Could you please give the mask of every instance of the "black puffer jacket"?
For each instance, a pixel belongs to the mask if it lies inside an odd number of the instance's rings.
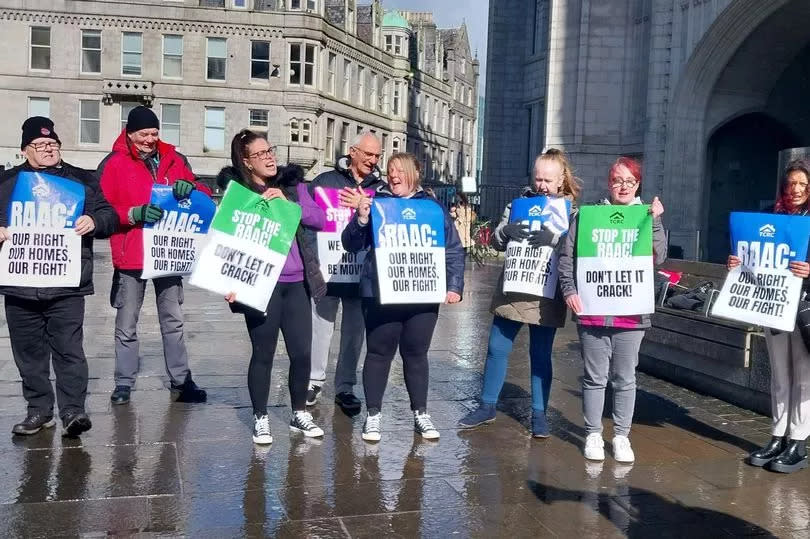
[[[307,186],[314,199],[314,189],[318,187],[340,189],[347,187],[354,188],[358,187],[374,190],[387,185],[382,179],[379,169],[375,168],[373,172],[365,177],[359,186],[349,167],[350,161],[349,156],[343,156],[337,162],[334,169],[320,174]],[[327,296],[357,297],[359,293],[358,285],[350,283],[327,283]],[[312,238],[313,244],[317,245],[314,232],[307,232]]]
[[[350,252],[355,252],[372,247],[365,259],[360,278],[360,297],[379,297],[379,290],[372,234],[372,227],[370,223],[364,226],[359,225],[356,213],[354,217],[348,224],[342,235],[342,242],[345,249]],[[411,198],[416,199],[425,199],[434,201],[443,209],[444,217],[445,245],[446,277],[447,291],[455,292],[462,296],[464,286],[465,252],[452,219],[446,209],[437,201],[423,190],[419,190]],[[394,197],[386,183],[376,190],[375,198]]]
[[[83,184],[85,192],[84,215],[90,216],[95,224],[95,231],[82,237],[81,262],[81,275],[79,287],[61,287],[45,288],[4,286],[0,288],[0,294],[31,300],[49,300],[64,297],[90,295],[94,293],[93,280],[93,240],[107,238],[116,231],[118,224],[118,216],[102,194],[95,173],[63,162],[60,166],[43,169],[35,169],[26,163],[0,173],[0,226],[4,227],[8,226],[9,220],[8,209],[11,196],[14,190],[19,173],[24,171],[45,173]]]
[[[314,234],[310,234],[305,226],[299,225],[296,234],[296,240],[304,267],[304,281],[310,295],[316,302],[326,294],[326,284],[321,274]],[[304,171],[299,165],[290,165],[279,168],[275,177],[268,183],[267,187],[277,187],[283,191],[287,199],[292,202],[298,202],[297,186],[304,180]],[[242,178],[238,171],[233,167],[224,167],[217,176],[217,185],[224,190],[230,181],[234,181],[255,192],[259,193],[263,191],[260,187]],[[232,312],[259,312],[241,304],[231,303]]]

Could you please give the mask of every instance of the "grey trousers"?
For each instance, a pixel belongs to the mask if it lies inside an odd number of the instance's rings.
[[[771,433],[775,436],[787,436],[795,440],[806,440],[810,434],[810,356],[797,326],[792,333],[782,332],[774,334],[772,330],[765,328],[765,334],[771,369],[771,392],[773,425]]]
[[[583,409],[586,434],[602,433],[602,416],[604,408],[605,390],[609,379],[613,390],[613,409],[614,435],[629,436],[634,411],[636,394],[636,372],[639,349],[645,333],[644,329],[626,329],[579,325],[578,330],[584,366],[583,389]]]
[[[140,279],[140,270],[115,270],[110,297],[112,307],[117,309],[115,324],[115,384],[132,387],[138,374],[140,361],[137,325],[145,294],[146,280]],[[184,297],[181,277],[164,277],[153,279],[167,375],[172,383],[178,385],[183,383],[189,373],[188,355],[184,340],[184,328],[183,313],[181,307]]]
[[[312,339],[310,385],[324,386],[326,376],[325,372],[328,364],[329,354],[339,303],[342,303],[343,310],[342,314],[339,351],[336,367],[335,380],[335,393],[352,392],[357,382],[357,365],[364,345],[365,329],[361,299],[357,298],[327,296],[312,304]]]

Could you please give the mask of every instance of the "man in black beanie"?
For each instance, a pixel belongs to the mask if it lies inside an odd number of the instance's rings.
[[[28,404],[27,418],[13,426],[12,433],[19,435],[31,435],[54,425],[54,394],[49,377],[51,361],[56,379],[56,397],[65,435],[75,436],[90,429],[92,424],[85,410],[88,376],[88,368],[83,349],[84,296],[93,294],[92,269],[92,239],[108,237],[117,228],[117,218],[113,209],[104,198],[93,173],[70,165],[61,161],[60,142],[51,120],[44,117],[33,117],[26,120],[22,127],[21,147],[27,162],[0,174],[0,242],[11,240],[11,230],[18,231],[28,228],[27,223],[17,223],[9,212],[10,202],[32,204],[39,214],[39,206],[53,201],[40,201],[40,197],[48,197],[47,190],[37,183],[35,189],[28,187],[32,174],[43,185],[68,187],[77,184],[83,187],[84,197],[83,213],[74,223],[75,233],[81,235],[81,275],[78,286],[31,287],[24,283],[30,274],[24,272],[18,277],[20,285],[0,286],[0,294],[5,295],[5,309],[13,355],[21,377],[23,394]]]
[[[155,184],[171,185],[176,199],[181,200],[190,196],[192,190],[197,189],[210,196],[211,192],[205,185],[197,182],[187,160],[171,145],[159,140],[159,122],[157,116],[148,107],[138,106],[130,111],[126,126],[114,144],[112,152],[100,164],[98,170],[102,190],[119,216],[119,230],[110,238],[114,271],[110,303],[117,311],[115,329],[115,386],[111,396],[112,404],[125,404],[129,402],[140,364],[137,324],[144,297],[146,282],[141,276],[143,267],[143,224],[159,222],[164,210],[150,203],[152,188]],[[169,377],[172,400],[183,402],[206,402],[206,392],[198,387],[192,378],[184,338],[182,303],[183,299],[182,276],[153,278],[166,368]]]

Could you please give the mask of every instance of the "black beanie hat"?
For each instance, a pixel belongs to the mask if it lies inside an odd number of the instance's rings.
[[[22,129],[21,151],[35,139],[46,137],[52,139],[61,144],[61,142],[53,129],[55,124],[49,118],[40,116],[29,117],[23,124]]]
[[[129,133],[135,132],[140,130],[152,128],[159,129],[159,121],[156,115],[151,109],[144,106],[137,106],[130,111],[128,115],[126,127],[126,132]]]

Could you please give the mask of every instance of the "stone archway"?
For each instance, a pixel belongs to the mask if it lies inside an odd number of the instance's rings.
[[[724,263],[728,255],[730,244],[728,229],[728,216],[731,211],[759,211],[773,204],[778,182],[778,166],[780,151],[797,145],[798,139],[786,126],[763,113],[750,113],[738,117],[721,126],[710,136],[707,147],[707,181],[705,185],[707,212],[706,227],[711,233],[706,235],[703,243],[704,251],[702,259],[709,262]]]
[[[683,68],[668,111],[663,176],[663,193],[669,200],[677,200],[680,204],[668,207],[671,244],[683,247],[686,257],[698,256],[696,240],[700,234],[702,247],[707,246],[709,177],[707,151],[710,134],[719,126],[742,114],[767,111],[770,94],[785,70],[810,41],[807,29],[810,25],[810,10],[804,0],[735,0],[723,11],[709,28]]]

